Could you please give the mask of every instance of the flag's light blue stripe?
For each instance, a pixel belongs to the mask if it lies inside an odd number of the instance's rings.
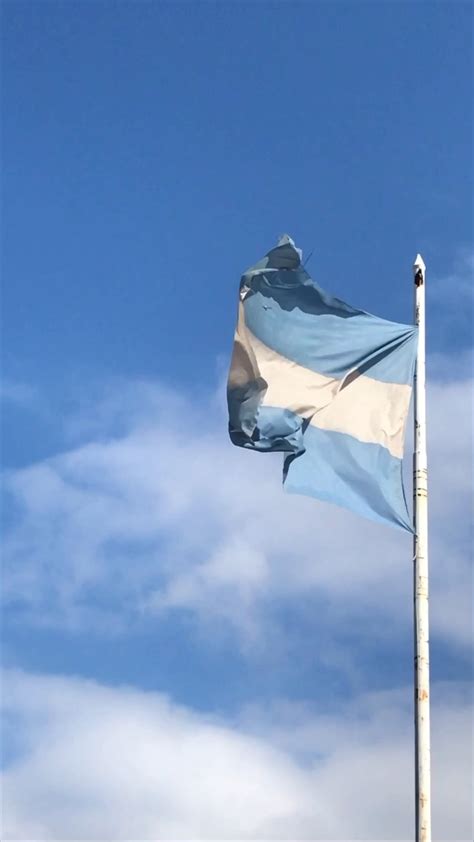
[[[267,268],[258,264],[242,277],[242,285],[266,296],[271,295],[278,301],[283,309],[292,310],[296,307],[313,315],[319,315],[323,313],[332,313],[344,318],[348,318],[363,312],[335,297],[321,288],[302,267],[294,268],[288,272],[289,266],[282,268]]]
[[[379,445],[360,442],[349,435],[323,430],[308,426],[304,433],[305,452],[300,455],[286,457],[285,465],[285,487],[287,491],[307,495],[342,506],[373,520],[386,523],[412,531],[402,484],[402,461],[392,456],[387,449]]]
[[[412,532],[402,481],[402,460],[392,456],[386,448],[380,445],[362,442],[347,434],[319,429],[310,425],[296,414],[284,409],[261,406],[257,412],[258,423],[253,436],[245,436],[238,430],[230,431],[231,438],[235,444],[263,452],[275,451],[288,453],[285,463],[285,489],[290,492],[303,494],[342,506],[377,522],[388,522],[392,525]]]
[[[338,300],[330,298],[332,303],[328,313],[317,287],[304,286],[305,290],[311,289],[315,293],[314,312],[302,309],[295,302],[300,299],[301,287],[294,290],[289,302],[283,294],[288,290],[262,285],[259,292],[250,292],[244,301],[245,320],[248,327],[256,337],[275,351],[293,361],[312,370],[331,377],[341,378],[355,368],[374,379],[400,384],[411,384],[413,377],[416,336],[416,328],[387,321],[352,309],[340,302],[339,314],[336,305]],[[287,277],[296,273],[286,272]],[[369,357],[367,349],[371,349]]]

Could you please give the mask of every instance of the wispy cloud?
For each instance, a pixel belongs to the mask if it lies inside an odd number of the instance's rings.
[[[444,306],[449,305],[449,300],[458,308],[467,305],[474,306],[474,248],[464,248],[459,251],[451,271],[444,276],[436,275],[429,280],[430,286],[430,293],[434,301],[437,295],[442,294]]]
[[[29,409],[38,410],[40,396],[38,390],[30,384],[23,382],[14,380],[7,378],[3,378],[0,387],[0,399],[4,404],[17,406],[23,409]]]
[[[427,276],[428,315],[427,328],[428,334],[436,344],[438,348],[451,348],[451,362],[457,365],[463,360],[454,360],[455,351],[461,352],[465,358],[465,347],[472,348],[474,337],[474,249],[470,247],[459,251],[451,271],[443,275]],[[439,364],[442,355],[438,354],[437,359]]]
[[[201,839],[210,840],[409,840],[413,825],[412,735],[409,691],[364,695],[335,709],[330,715],[280,702],[268,709],[246,710],[233,724],[180,707],[162,695],[123,688],[109,688],[85,680],[11,672],[4,679],[3,704],[10,757],[3,775],[3,839],[8,840],[155,840]],[[437,840],[471,840],[470,807],[471,755],[466,733],[470,730],[469,700],[461,685],[449,689],[435,688],[437,702],[433,711],[434,828]]]

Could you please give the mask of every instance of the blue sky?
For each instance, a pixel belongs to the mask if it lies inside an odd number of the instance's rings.
[[[382,839],[407,839],[411,831],[411,592],[409,539],[323,504],[282,494],[279,459],[238,452],[227,441],[223,388],[233,335],[239,276],[287,231],[311,258],[307,267],[322,286],[358,307],[402,323],[412,321],[411,263],[419,250],[427,263],[431,494],[432,618],[435,820],[439,838],[469,840],[469,753],[465,744],[471,638],[469,508],[472,365],[472,6],[468,3],[294,3],[14,2],[3,6],[3,463],[5,468],[4,643],[6,839]],[[392,797],[372,793],[383,767]],[[116,777],[121,755],[132,757],[129,777]],[[93,752],[99,738],[108,732],[102,763]],[[197,801],[188,775],[202,778]],[[79,767],[89,784],[85,789],[73,772]],[[342,812],[338,792],[348,790]]]

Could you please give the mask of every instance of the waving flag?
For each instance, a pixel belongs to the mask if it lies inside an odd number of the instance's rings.
[[[284,451],[285,455],[283,475],[286,489],[340,505],[367,517],[412,531],[402,481],[402,463],[405,429],[411,394],[415,361],[417,327],[384,320],[352,307],[322,290],[303,269],[301,252],[286,235],[263,259],[244,274],[241,281],[238,319],[228,383],[229,431],[233,444],[259,451]]]

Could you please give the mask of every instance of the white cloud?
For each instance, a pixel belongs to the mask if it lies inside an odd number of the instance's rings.
[[[96,439],[26,468],[8,473],[5,481],[19,512],[5,547],[4,590],[7,599],[24,608],[30,621],[77,626],[99,622],[110,628],[152,613],[186,609],[205,624],[226,620],[238,631],[246,645],[259,637],[263,609],[276,601],[298,599],[301,594],[312,593],[334,612],[350,616],[384,615],[387,634],[410,622],[411,544],[409,535],[365,521],[345,511],[305,498],[282,492],[280,456],[263,456],[232,448],[226,438],[224,416],[214,403],[208,411],[150,384],[129,384],[125,404],[132,406],[129,415],[111,391],[96,420],[89,418],[86,429],[95,429]],[[468,531],[470,493],[471,421],[469,407],[472,381],[432,384],[429,395],[432,630],[457,645],[472,641]],[[91,606],[90,593],[108,600],[103,611]],[[105,437],[104,430],[115,427],[118,411],[121,430],[114,439]]]
[[[285,494],[281,487],[281,460],[278,455],[262,456],[233,448],[226,439],[224,417],[214,403],[203,408],[151,384],[129,384],[124,407],[111,391],[96,420],[89,414],[85,427],[95,439],[42,462],[8,474],[5,481],[19,511],[5,546],[4,591],[7,599],[24,608],[30,621],[72,625],[138,622],[140,616],[174,610],[189,611],[204,624],[225,620],[240,633],[245,644],[256,640],[262,629],[262,609],[310,592],[334,611],[349,616],[384,615],[386,633],[410,622],[411,544],[409,535],[364,521],[348,512],[305,498]],[[470,573],[468,539],[471,439],[469,404],[472,381],[434,384],[429,394],[432,609],[433,631],[456,645],[471,643]],[[92,606],[91,593],[108,602],[102,610]],[[112,438],[105,430],[116,430],[118,412],[120,431]]]
[[[3,840],[54,840],[221,840],[406,840],[412,838],[413,827],[411,690],[362,696],[328,714],[283,703],[264,709],[247,710],[233,725],[175,705],[165,696],[123,688],[109,688],[79,679],[37,676],[12,671],[4,680],[3,704],[6,723],[6,745],[16,741],[3,777]],[[433,763],[434,839],[450,841],[471,839],[470,808],[471,759],[468,735],[471,723],[469,706],[460,686],[448,690],[435,687]]]

